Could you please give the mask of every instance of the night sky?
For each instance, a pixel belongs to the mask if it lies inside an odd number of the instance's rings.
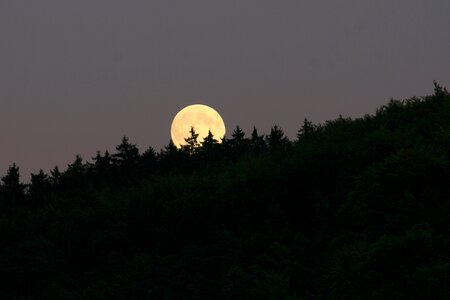
[[[335,118],[339,115],[357,117],[370,113],[393,98],[400,99],[432,93],[434,80],[450,88],[450,0],[306,1],[241,0],[237,1],[124,1],[2,0],[0,4],[0,174],[5,174],[9,165],[15,162],[20,166],[23,180],[41,168],[46,171],[58,164],[64,170],[77,153],[90,160],[97,150],[113,150],[125,134],[144,151],[149,145],[158,150],[170,141],[170,122],[178,110],[189,104],[202,103],[213,107],[223,116],[229,133],[238,124],[248,132],[254,124],[262,133],[267,133],[272,125],[278,124],[292,139],[305,117],[316,123]]]

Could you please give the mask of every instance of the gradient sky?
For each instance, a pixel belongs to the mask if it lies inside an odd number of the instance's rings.
[[[13,161],[20,165],[24,181],[41,168],[47,171],[57,164],[64,170],[77,153],[89,160],[97,150],[112,150],[125,134],[143,150],[151,145],[158,150],[170,140],[170,124],[176,112],[188,104],[202,103],[213,107],[221,113],[229,132],[238,124],[248,132],[254,124],[262,132],[268,132],[272,125],[279,124],[290,137],[294,137],[305,116],[316,123],[335,118],[339,115],[357,117],[372,112],[391,98],[399,99],[433,93],[433,79],[450,88],[450,0],[378,0],[326,1],[220,0],[189,1],[45,0],[1,0],[0,5],[0,174],[4,174]]]

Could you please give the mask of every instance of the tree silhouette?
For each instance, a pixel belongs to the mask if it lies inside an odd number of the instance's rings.
[[[231,139],[234,143],[239,144],[244,140],[245,136],[245,132],[237,125],[232,134],[232,139]]]
[[[218,144],[218,140],[215,139],[214,136],[210,130],[209,129],[208,134],[201,143],[202,149],[204,149],[208,151],[212,149],[214,146]]]
[[[28,193],[31,205],[39,207],[43,205],[49,198],[51,194],[52,188],[50,177],[46,174],[41,169],[38,174],[31,174],[31,178]]]
[[[275,148],[284,146],[288,144],[289,142],[288,138],[284,135],[284,133],[281,128],[280,128],[276,125],[271,128],[270,134],[266,137],[266,139],[269,147],[271,148]]]
[[[104,184],[111,183],[112,178],[114,178],[116,174],[112,175],[117,171],[116,168],[117,166],[115,165],[116,161],[114,157],[112,157],[106,149],[103,156],[100,151],[97,151],[96,156],[92,158],[93,164],[89,166],[89,170],[93,179],[96,183],[100,185]]]
[[[6,175],[1,178],[2,183],[3,183],[0,187],[0,193],[3,200],[7,205],[19,205],[24,203],[25,197],[25,186],[20,181],[20,174],[19,169],[14,162],[14,164],[10,166],[8,170]]]
[[[299,130],[297,134],[297,142],[300,142],[305,139],[311,136],[315,129],[313,123],[305,118],[302,126]]]
[[[107,150],[106,149],[103,156],[102,156],[100,151],[97,151],[96,156],[93,158],[94,164],[95,171],[101,173],[105,172],[110,169],[114,162],[114,160]]]
[[[144,174],[148,174],[154,171],[155,171],[158,161],[157,154],[155,150],[151,147],[150,147],[141,155],[140,159],[140,163],[141,170]]]
[[[198,151],[201,156],[205,158],[212,159],[216,158],[215,151],[216,149],[219,144],[218,140],[215,139],[211,131],[208,131],[208,134],[201,143],[201,147],[199,147]]]
[[[247,146],[248,145],[248,141],[245,137],[245,132],[238,126],[237,125],[233,132],[229,141],[229,143],[232,148],[236,148],[239,149]]]
[[[264,139],[264,135],[259,135],[256,127],[254,126],[252,131],[250,143],[253,151],[257,153],[259,153],[265,150],[266,146],[265,140]]]
[[[117,163],[122,166],[131,166],[136,165],[139,159],[139,150],[135,144],[131,144],[126,136],[123,136],[121,144],[117,145],[116,148],[117,152],[113,156]]]
[[[85,175],[87,174],[87,165],[83,164],[83,160],[81,156],[77,154],[73,163],[69,164],[66,171],[62,173],[59,178],[59,184],[58,186],[61,191],[73,191],[79,189],[86,181]],[[81,190],[78,191],[81,192]]]
[[[191,156],[195,154],[198,150],[200,146],[198,139],[199,134],[195,132],[194,126],[193,128],[192,126],[189,132],[189,137],[185,138],[185,143],[181,148],[183,152]]]
[[[59,185],[61,176],[61,172],[59,170],[58,166],[55,166],[50,172],[50,177],[49,179],[52,186],[55,187]]]
[[[178,152],[178,148],[175,145],[171,139],[168,144],[169,145],[166,145],[162,151],[164,153],[168,155],[173,154]]]
[[[83,164],[83,160],[81,156],[77,154],[75,159],[73,163],[69,164],[67,169],[66,172],[64,172],[65,175],[71,177],[81,177],[85,172],[85,165]]]
[[[440,85],[435,81],[433,81],[434,89],[434,96],[437,98],[442,98],[449,95],[447,90]]]
[[[245,132],[238,126],[236,126],[236,127],[231,135],[231,138],[224,141],[223,146],[226,152],[222,155],[228,156],[229,158],[234,160],[250,150],[250,140],[246,138],[245,137]]]

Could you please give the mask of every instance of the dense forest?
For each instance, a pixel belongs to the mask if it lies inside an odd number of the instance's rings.
[[[211,134],[200,143],[194,127],[181,150],[170,143],[159,152],[151,148],[142,152],[125,137],[113,153],[99,152],[87,162],[78,156],[63,172],[56,167],[48,174],[42,171],[32,175],[29,185],[21,183],[19,169],[14,163],[0,181],[0,299],[129,299],[450,299],[450,94],[435,82],[434,95],[401,100],[392,100],[373,114],[354,119],[341,117],[318,125],[300,118],[297,139],[289,140],[277,125],[266,136],[255,129],[249,135],[236,126],[231,136],[219,143]]]

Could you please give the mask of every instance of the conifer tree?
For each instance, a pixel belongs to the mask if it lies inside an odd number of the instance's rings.
[[[0,187],[0,193],[5,202],[11,205],[15,205],[24,203],[25,197],[25,186],[20,181],[20,174],[19,169],[14,162],[9,168],[6,175],[1,178],[2,183],[3,183]]]
[[[85,172],[85,167],[81,156],[77,154],[74,162],[73,163],[68,165],[68,168],[64,174],[70,177],[78,177],[82,176]]]
[[[237,125],[232,134],[232,140],[236,141],[237,142],[242,142],[240,141],[244,140],[245,134],[245,132]]]
[[[269,148],[273,148],[287,145],[289,141],[287,137],[284,134],[284,133],[281,128],[279,128],[276,124],[275,126],[271,128],[270,134],[266,137]]]
[[[97,151],[96,155],[93,159],[94,163],[94,167],[96,170],[96,172],[101,171],[105,171],[109,169],[113,163],[113,158],[109,153],[107,150],[103,153],[105,154],[102,156],[100,151]]]
[[[44,204],[49,199],[51,192],[51,184],[50,177],[41,169],[38,174],[31,174],[31,178],[29,187],[28,194],[32,206],[40,206]]]
[[[168,146],[167,144],[164,148],[165,152],[172,153],[177,152],[178,150],[178,149],[175,145],[172,140],[170,140]]]
[[[183,152],[189,155],[193,155],[193,154],[197,153],[200,143],[198,142],[198,138],[199,134],[195,131],[194,127],[191,127],[190,132],[189,130],[190,136],[186,138],[185,137],[185,142],[186,142],[181,148]]]
[[[229,143],[233,148],[239,148],[246,145],[245,132],[238,126],[236,126],[231,136]]]
[[[60,175],[58,187],[60,191],[66,191],[75,189],[79,188],[86,182],[85,177],[87,169],[87,165],[83,164],[83,160],[81,156],[77,154],[75,159],[73,163],[69,164],[67,170]]]
[[[297,142],[299,142],[303,139],[308,138],[314,132],[315,128],[312,122],[305,118],[302,126],[299,130],[297,134]]]
[[[53,187],[57,186],[60,182],[61,172],[59,170],[58,166],[55,166],[50,172],[50,179],[49,177],[50,182]]]
[[[114,164],[115,160],[106,149],[103,156],[100,151],[97,151],[96,156],[92,158],[94,163],[90,166],[89,170],[92,177],[98,184],[102,184],[110,182],[110,179],[115,177],[116,166]]]
[[[205,152],[209,152],[218,144],[218,140],[215,139],[211,131],[208,131],[208,134],[201,143],[201,151],[205,153]]]
[[[258,153],[262,151],[266,148],[266,144],[264,139],[264,135],[259,135],[256,127],[254,126],[252,131],[250,143],[252,148],[254,152]]]
[[[131,144],[126,136],[123,136],[121,144],[117,145],[116,147],[117,153],[113,155],[119,165],[134,165],[138,162],[139,158],[139,150],[135,144]]]
[[[140,160],[140,166],[144,173],[147,173],[154,170],[155,169],[158,162],[157,155],[154,149],[151,146],[141,155]]]

